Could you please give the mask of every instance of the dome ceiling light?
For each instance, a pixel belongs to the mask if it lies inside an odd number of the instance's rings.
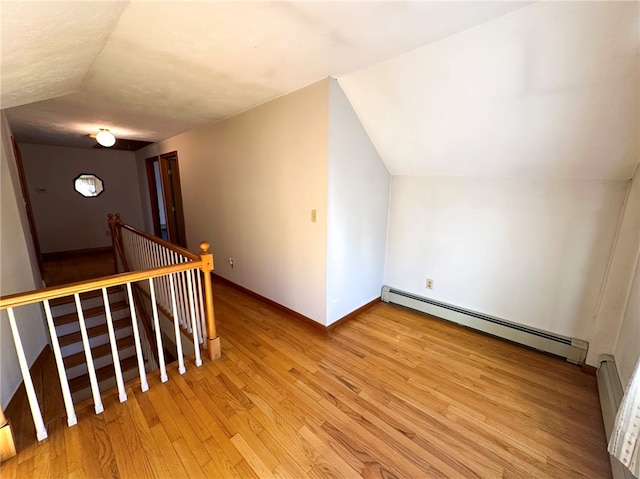
[[[105,147],[111,147],[115,144],[116,140],[115,136],[107,129],[100,129],[96,136],[96,139],[99,144]]]

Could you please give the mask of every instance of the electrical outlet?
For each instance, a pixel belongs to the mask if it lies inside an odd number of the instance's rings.
[[[434,282],[433,279],[426,279],[426,288],[429,289],[433,289]]]
[[[228,262],[229,260],[229,264],[231,268],[234,268],[234,261],[232,257],[229,257]]]
[[[317,223],[317,210],[313,209],[312,211],[311,209],[311,222],[315,223],[316,221]]]

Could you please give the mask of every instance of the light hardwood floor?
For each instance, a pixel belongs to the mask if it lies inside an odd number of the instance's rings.
[[[217,362],[206,361],[200,369],[189,363],[182,377],[172,364],[165,385],[153,373],[149,391],[143,394],[135,383],[128,386],[128,402],[119,403],[112,393],[106,397],[104,414],[95,415],[88,404],[78,410],[78,425],[69,429],[56,407],[48,407],[49,438],[38,445],[30,427],[28,440],[21,440],[19,455],[0,467],[1,478],[84,477],[333,478],[610,478],[610,473],[595,379],[563,361],[407,310],[381,303],[326,335],[292,319],[277,310],[222,283],[213,287],[223,355]],[[12,418],[15,423],[27,423],[23,415]]]

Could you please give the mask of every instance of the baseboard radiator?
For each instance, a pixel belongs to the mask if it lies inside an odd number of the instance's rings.
[[[566,358],[569,362],[580,365],[584,363],[588,347],[588,342],[581,340],[562,336],[528,327],[501,319],[436,301],[384,286],[382,290],[382,301],[400,305],[443,319],[465,326],[545,352]]]
[[[598,388],[603,419],[607,441],[610,439],[614,425],[616,414],[622,400],[624,393],[613,355],[602,355],[600,358],[600,365],[597,371],[597,378]],[[615,457],[610,455],[610,459],[612,471],[613,479],[635,479],[629,470],[622,465]]]

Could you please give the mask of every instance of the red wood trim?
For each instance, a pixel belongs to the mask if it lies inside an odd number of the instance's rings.
[[[154,162],[158,161],[158,156],[145,159],[146,165],[148,185],[150,198],[150,202],[154,233],[157,237],[161,238],[161,228],[159,216],[159,212],[158,193],[155,179]]]
[[[14,152],[14,157],[18,174],[21,190],[25,206],[26,213],[37,262],[40,272],[42,278],[44,278],[43,273],[44,273],[42,261],[43,261],[40,244],[38,236],[32,207],[22,159],[19,147],[13,136],[12,135],[11,140]]]
[[[588,364],[584,363],[581,367],[581,371],[584,373],[592,376],[596,376],[597,372],[597,368]]]
[[[326,327],[327,331],[331,331],[337,327],[343,325],[348,321],[363,313],[377,304],[381,301],[381,297],[378,297],[360,307],[348,314],[339,319],[330,325]]]
[[[167,225],[169,229],[169,239],[173,242],[181,246],[186,247],[186,232],[182,200],[180,177],[178,155],[176,151],[159,155],[163,188],[163,193],[165,196],[165,206],[167,221]],[[172,167],[170,175],[170,163],[173,158],[173,169]],[[175,210],[169,211],[172,206]]]
[[[366,311],[377,304],[382,301],[380,297],[376,298],[336,321],[327,327],[301,314],[257,293],[214,273],[211,274],[215,282],[224,283],[258,300],[268,304],[292,316],[293,318],[310,326],[317,330],[327,333],[342,325]]]
[[[295,319],[319,331],[326,332],[325,326],[291,309],[244,287],[227,279],[222,277],[215,273],[211,273],[215,282],[228,284],[230,286],[258,300],[276,308]]]

